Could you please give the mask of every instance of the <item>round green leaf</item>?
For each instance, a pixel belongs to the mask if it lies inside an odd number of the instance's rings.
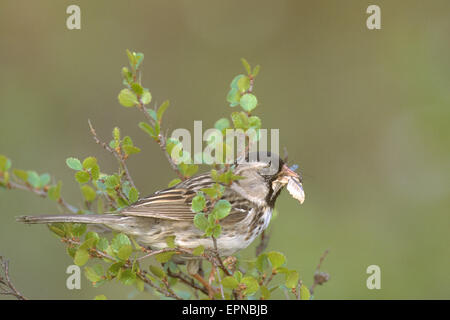
[[[275,269],[281,266],[285,263],[286,259],[284,255],[282,253],[273,251],[266,254],[273,268]]]
[[[141,101],[145,106],[145,104],[149,104],[151,101],[152,97],[150,92],[146,89],[144,89],[144,91],[141,97]]]
[[[257,98],[253,94],[247,93],[248,94],[244,94],[240,99],[240,104],[243,109],[248,112],[252,111],[257,105]]]
[[[239,284],[237,280],[233,277],[232,276],[228,276],[224,278],[223,277],[221,284],[226,288],[233,289],[237,288],[238,284]]]
[[[222,118],[215,122],[215,124],[214,127],[219,130],[222,131],[225,129],[230,128],[230,121],[226,118]]]
[[[90,176],[88,172],[82,171],[78,171],[75,175],[76,180],[81,184],[83,184],[89,182],[90,178]]]
[[[259,286],[258,282],[255,278],[250,276],[245,276],[247,277],[242,278],[241,283],[245,284],[246,288],[243,292],[246,295],[251,295],[255,293],[259,288]]]
[[[83,185],[81,188],[82,193],[86,201],[90,202],[96,199],[96,193],[93,188],[87,185]]]
[[[203,194],[201,193],[199,193],[193,198],[191,206],[192,210],[197,213],[203,211],[203,208],[204,210],[206,204],[206,200]]]
[[[288,273],[287,272],[286,279],[286,284],[285,282],[286,287],[290,288],[294,288],[297,286],[299,278],[299,275],[297,271],[292,271]]]
[[[207,218],[206,218],[204,213],[197,213],[194,218],[194,225],[199,229],[203,231],[208,227],[208,222]]]
[[[149,268],[152,273],[157,277],[160,278],[164,278],[165,276],[165,272],[160,268],[156,266],[152,265],[150,265]]]
[[[74,170],[82,170],[83,167],[82,166],[81,161],[76,158],[71,157],[66,159],[66,163],[68,167]]]
[[[219,220],[224,218],[229,215],[231,208],[231,204],[226,200],[222,199],[218,201],[214,207],[213,212],[214,213],[216,218],[219,219]]]
[[[118,96],[119,102],[122,106],[127,107],[132,107],[138,104],[139,103],[137,97],[135,93],[128,89],[122,89],[119,94]]]
[[[78,249],[75,254],[74,261],[75,264],[79,266],[84,266],[82,265],[86,264],[89,259],[89,254],[87,249]]]

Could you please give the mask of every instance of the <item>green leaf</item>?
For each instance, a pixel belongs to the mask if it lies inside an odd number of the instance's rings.
[[[168,185],[168,187],[170,187],[174,186],[182,181],[180,180],[182,179],[176,178],[172,180],[171,180]]]
[[[89,259],[89,254],[87,249],[78,249],[75,254],[74,261],[75,264],[79,266],[84,266],[82,265],[86,264]]]
[[[140,65],[143,61],[144,57],[144,54],[142,53],[135,53],[136,67],[136,69],[138,69]]]
[[[204,213],[199,213],[194,216],[194,225],[199,229],[203,231],[205,231],[209,224],[207,219]]]
[[[241,98],[241,96],[238,88],[232,88],[228,93],[226,98],[227,102],[229,102],[231,107],[234,107],[239,104],[239,102]]]
[[[246,277],[242,278],[241,283],[245,284],[246,288],[243,292],[246,295],[251,295],[258,291],[259,287],[258,281],[253,277],[251,276],[244,276]]]
[[[224,288],[235,289],[239,284],[237,280],[233,277],[232,276],[228,276],[224,278],[223,277],[221,284],[222,284]]]
[[[80,245],[79,249],[89,249],[94,248],[96,243],[98,240],[96,238],[92,237],[88,238],[85,238],[85,241]],[[84,228],[84,231],[86,231],[86,228]]]
[[[166,243],[169,248],[174,248],[176,247],[175,242],[175,240],[176,236],[169,236],[167,237],[166,238]]]
[[[57,185],[54,185],[49,188],[48,193],[47,193],[49,198],[54,201],[55,201],[59,200],[60,196],[60,194],[62,183],[60,180]]]
[[[112,263],[114,264],[110,265],[107,271],[108,275],[117,276],[121,270],[121,269],[123,266],[123,262],[118,262],[116,263]]]
[[[238,129],[244,129],[244,130],[248,129],[249,125],[249,120],[247,114],[246,114],[243,112],[233,112],[231,115],[232,120],[235,128]]]
[[[219,225],[215,225],[213,228],[212,236],[215,238],[219,238],[219,235],[220,237],[222,227]]]
[[[132,137],[126,136],[124,137],[122,142],[123,146],[133,146],[133,142],[131,138]]]
[[[118,145],[120,141],[120,129],[118,127],[114,127],[113,132],[113,137],[116,143],[117,143],[116,147],[120,146]]]
[[[219,130],[222,131],[226,129],[230,128],[231,125],[229,120],[226,118],[221,118],[215,122],[214,127]]]
[[[123,234],[124,233],[119,233],[112,239],[111,244],[112,249],[117,252],[124,246],[131,246],[131,242],[127,235]]]
[[[34,171],[28,171],[27,174],[28,178],[27,180],[30,185],[35,188],[38,188],[40,185],[40,178],[38,174]]]
[[[241,60],[242,64],[249,75],[251,74],[251,68],[248,62],[245,58],[241,58]]]
[[[153,127],[152,127],[148,124],[144,122],[140,122],[138,126],[144,131],[148,134],[153,138],[157,137],[156,136],[155,132]]]
[[[51,179],[49,174],[47,173],[43,174],[41,174],[39,178],[40,178],[40,185],[38,186],[43,187],[49,184]]]
[[[143,92],[143,90],[142,86],[138,83],[132,83],[131,86],[131,88],[133,91],[137,96],[141,96]]]
[[[96,266],[90,267],[85,267],[84,270],[85,271],[84,273],[87,279],[92,282],[97,282],[103,279],[102,278],[102,277],[104,274],[103,266],[99,264],[94,265]]]
[[[194,164],[188,164],[182,163],[178,166],[179,168],[181,173],[186,177],[190,177],[194,175],[198,170],[198,165]]]
[[[231,209],[231,205],[227,200],[221,199],[223,200],[220,200],[216,203],[212,212],[218,220],[222,219],[229,215]]]
[[[78,248],[72,247],[67,247],[66,250],[67,254],[73,259],[74,259],[77,249]]]
[[[0,155],[0,172],[8,171],[11,166],[11,161],[5,156],[4,155]]]
[[[136,273],[130,269],[127,269],[120,273],[120,280],[123,284],[128,285],[132,285],[135,283],[136,277]]]
[[[88,185],[83,185],[82,187],[81,185],[81,190],[84,198],[85,198],[86,201],[90,202],[96,199],[96,193],[93,188],[92,188]]]
[[[137,288],[139,292],[143,292],[145,288],[145,283],[141,279],[137,277],[136,280],[136,288]]]
[[[90,178],[90,176],[88,172],[84,171],[78,171],[75,175],[76,180],[81,184],[83,184],[89,182]]]
[[[136,56],[136,55],[133,51],[133,53],[127,49],[126,52],[129,60],[130,66],[134,69],[135,69],[137,61]]]
[[[248,76],[244,76],[239,79],[237,85],[240,92],[243,93],[250,89],[250,80]]]
[[[127,260],[130,256],[132,253],[133,249],[131,245],[132,244],[125,244],[127,245],[122,245],[118,251],[117,255],[119,259],[123,260]]]
[[[258,66],[255,66],[252,73],[253,77],[256,77],[259,73],[260,69],[260,65],[256,65]]]
[[[266,286],[262,285],[261,287],[260,285],[261,297],[261,298],[266,300],[269,299],[270,299],[270,294],[271,294],[269,290]]]
[[[169,100],[165,100],[162,105],[158,108],[157,115],[157,119],[160,123],[161,122],[163,115],[169,106]]]
[[[152,265],[151,266],[150,264],[149,269],[156,277],[160,278],[164,278],[165,276],[165,272],[160,268],[156,266]]]
[[[21,180],[25,182],[27,181],[28,177],[28,175],[26,171],[17,169],[14,169],[13,172],[14,175]]]
[[[255,116],[252,116],[248,118],[249,122],[249,127],[255,129],[260,129],[261,127],[261,119],[259,117]]]
[[[223,186],[216,183],[213,187],[209,188],[202,188],[201,191],[208,195],[211,199],[218,199],[221,197],[224,190],[224,188]]]
[[[310,300],[311,296],[309,289],[303,284],[302,284],[300,288],[300,299],[303,300]]]
[[[253,94],[247,93],[242,96],[240,100],[240,104],[243,109],[248,112],[252,111],[257,105],[257,98]]]
[[[100,174],[100,170],[98,165],[94,165],[90,170],[92,180],[95,181],[99,179]]]
[[[124,145],[126,146],[123,146],[123,149],[127,155],[137,154],[137,153],[141,152],[141,149],[137,147],[128,145]]]
[[[156,255],[155,254],[155,258],[158,262],[162,263],[164,263],[168,262],[175,253],[176,252],[172,252],[168,251],[170,252],[163,252]]]
[[[97,165],[97,159],[94,157],[88,157],[84,159],[82,166],[84,170],[90,169]]]
[[[99,250],[103,252],[106,251],[109,245],[109,240],[103,237],[99,239],[96,245],[96,248]]]
[[[284,255],[282,253],[273,251],[267,253],[268,258],[273,268],[275,269],[282,266],[285,263],[286,259]]]
[[[65,233],[66,234],[61,224],[54,223],[56,224],[52,224],[48,225],[48,228],[53,232],[60,237],[65,237]]]
[[[81,161],[76,158],[71,157],[66,159],[66,163],[68,167],[74,170],[82,170],[83,167],[82,166]]]
[[[129,198],[130,203],[133,203],[137,201],[139,196],[138,192],[136,188],[132,187],[129,192],[128,198]]]
[[[98,242],[100,239],[99,235],[95,232],[93,231],[91,231],[87,233],[85,237],[85,240],[94,239],[92,247],[95,247]]]
[[[239,282],[241,282],[243,276],[241,272],[240,271],[236,271],[234,274],[235,279]]]
[[[141,97],[141,103],[145,105],[150,103],[152,98],[151,93],[147,90],[149,89],[144,89],[143,93]]]
[[[105,185],[107,188],[114,189],[116,187],[120,184],[120,182],[119,178],[115,175],[110,175],[112,176],[108,176],[105,181]]]
[[[107,297],[105,295],[101,294],[102,295],[98,295],[94,297],[94,300],[107,300]]]
[[[122,89],[119,94],[118,97],[119,102],[122,106],[127,107],[132,107],[138,104],[139,103],[137,97],[135,93],[128,89]]]
[[[262,273],[268,266],[268,261],[267,254],[263,253],[261,254],[260,254],[256,260],[256,261],[255,265],[258,270]]]
[[[240,78],[241,80],[241,78],[246,76],[242,74],[238,74],[240,75],[235,76],[230,84],[230,87],[231,89],[235,88],[233,89],[238,89],[238,82]]]
[[[205,249],[203,245],[200,245],[197,247],[192,251],[193,255],[199,256],[203,254]]]
[[[286,281],[285,283],[286,287],[290,288],[294,288],[297,286],[299,278],[299,275],[297,271],[290,271],[290,272],[286,274]]]
[[[193,198],[191,206],[192,211],[196,212],[197,213],[203,211],[206,205],[206,200],[203,194],[203,193],[200,192]]]
[[[153,120],[157,121],[157,114],[155,110],[154,109],[146,108],[146,111],[150,116]]]

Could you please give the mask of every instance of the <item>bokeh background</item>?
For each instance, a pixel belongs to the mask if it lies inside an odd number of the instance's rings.
[[[127,63],[126,48],[146,53],[143,71],[144,83],[158,104],[169,98],[172,104],[166,114],[165,128],[192,128],[194,120],[204,120],[204,127],[212,127],[215,120],[232,112],[225,100],[230,80],[243,70],[239,58],[246,57],[252,65],[262,64],[255,91],[261,104],[256,110],[266,128],[280,128],[281,145],[287,147],[291,161],[301,166],[307,198],[302,207],[285,193],[278,202],[279,214],[273,225],[270,248],[286,253],[289,268],[298,269],[305,283],[311,285],[314,270],[323,251],[329,247],[330,253],[321,269],[331,274],[331,281],[316,290],[316,299],[450,299],[450,215],[450,2],[446,0],[422,1],[179,1],[44,1],[2,0],[0,6],[0,153],[12,158],[14,167],[51,173],[63,182],[63,193],[69,202],[81,205],[81,197],[72,172],[65,164],[66,157],[98,156],[104,170],[114,171],[116,161],[92,141],[86,121],[90,118],[102,138],[108,141],[113,126],[119,126],[145,151],[129,160],[131,173],[142,193],[147,194],[165,186],[174,176],[160,150],[137,126],[141,114],[118,105],[117,95],[122,86],[120,70]],[[67,291],[65,269],[72,262],[57,239],[43,226],[25,226],[15,222],[13,217],[24,214],[57,212],[53,202],[22,191],[0,191],[0,252],[9,259],[14,283],[25,296],[36,299],[90,299],[103,292],[108,298],[148,298],[134,293],[132,288],[113,284],[96,289],[83,277],[81,290]],[[381,6],[382,30],[371,31],[366,28],[366,9],[371,3]],[[66,9],[71,3],[81,6],[81,30],[69,31],[66,27]],[[381,266],[381,290],[368,290],[366,268],[373,264]],[[252,255],[252,247],[242,254]]]

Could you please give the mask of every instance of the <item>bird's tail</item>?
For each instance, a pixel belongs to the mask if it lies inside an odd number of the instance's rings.
[[[52,215],[30,216],[21,216],[16,218],[16,221],[28,224],[39,224],[62,223],[72,223],[95,224],[107,224],[114,223],[118,222],[125,217],[119,215],[111,214],[95,214],[93,215]]]

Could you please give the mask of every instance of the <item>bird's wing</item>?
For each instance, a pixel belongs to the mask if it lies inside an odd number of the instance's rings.
[[[141,199],[121,211],[120,214],[127,216],[147,217],[180,221],[192,221],[196,213],[191,210],[192,199],[196,196],[197,192],[204,188],[212,187],[215,183],[209,174],[204,174],[189,179],[167,189],[159,191],[151,195]],[[248,211],[248,201],[227,188],[223,197],[230,201],[232,208],[227,220],[239,221],[245,217]]]

